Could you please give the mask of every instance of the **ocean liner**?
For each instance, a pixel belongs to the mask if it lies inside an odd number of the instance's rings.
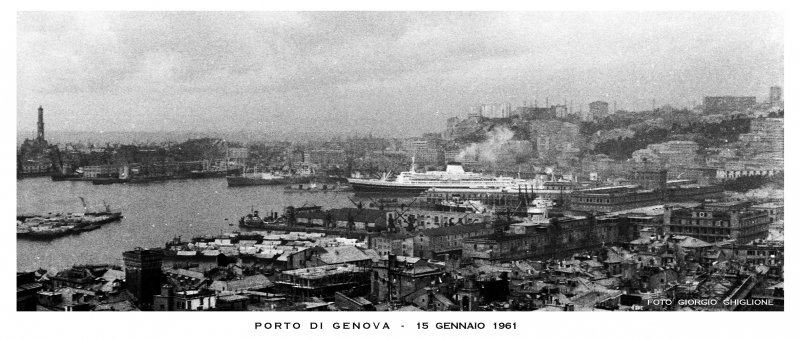
[[[461,163],[449,162],[445,171],[439,171],[417,172],[413,162],[410,171],[401,172],[392,180],[388,174],[379,179],[366,179],[348,178],[348,181],[355,192],[365,192],[404,193],[417,194],[431,188],[445,188],[449,189],[462,188],[500,188],[507,187],[513,184],[515,178],[509,177],[498,177],[463,171]]]

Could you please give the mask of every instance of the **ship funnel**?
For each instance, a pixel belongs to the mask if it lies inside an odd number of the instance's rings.
[[[446,172],[448,173],[455,174],[461,174],[465,173],[463,167],[460,163],[456,163],[452,162],[454,163],[448,163],[446,168]]]

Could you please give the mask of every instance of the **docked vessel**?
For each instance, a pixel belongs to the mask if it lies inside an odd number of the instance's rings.
[[[289,175],[277,174],[269,172],[259,172],[255,170],[251,173],[249,171],[238,176],[227,176],[226,178],[229,187],[249,186],[272,185],[303,184],[310,183],[314,177],[313,175]]]
[[[194,179],[211,178],[217,178],[229,176],[236,176],[241,174],[241,169],[232,169],[228,170],[222,169],[216,170],[212,169],[210,170],[194,170],[188,173],[188,178]]]
[[[515,182],[513,177],[498,177],[469,172],[465,171],[460,163],[450,162],[445,171],[416,172],[413,162],[410,171],[402,172],[392,180],[388,174],[379,179],[369,179],[347,178],[350,184],[355,192],[381,192],[418,194],[431,188],[454,189],[483,188],[502,188],[510,186]]]
[[[349,191],[350,189],[349,185],[344,185],[337,183],[333,184],[319,183],[312,182],[314,183],[302,184],[297,184],[284,187],[284,192],[334,192]]]
[[[240,218],[239,226],[245,228],[263,228],[271,226],[286,226],[286,218],[283,216],[279,216],[278,212],[273,212],[268,216],[259,216],[259,211],[253,211],[252,213]]]
[[[91,180],[92,184],[97,185],[105,185],[117,183],[126,183],[130,181],[130,179],[114,177],[103,177],[101,178],[92,178]]]
[[[17,221],[17,237],[22,238],[47,239],[93,230],[99,228],[104,224],[120,220],[122,218],[122,214],[118,212],[98,212],[88,213],[69,214],[59,214],[18,216]]]

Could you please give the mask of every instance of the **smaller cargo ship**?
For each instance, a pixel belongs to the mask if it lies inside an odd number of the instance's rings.
[[[286,218],[283,216],[279,216],[278,212],[272,212],[269,216],[263,217],[259,216],[259,211],[253,211],[252,213],[240,218],[239,225],[240,227],[249,228],[263,228],[271,226],[286,226]]]
[[[213,169],[209,170],[194,170],[188,173],[188,178],[192,179],[215,178],[219,178],[229,176],[238,176],[242,173],[241,169],[232,169],[228,170],[222,169]]]
[[[260,172],[254,168],[253,172],[244,172],[240,175],[234,176],[226,176],[228,187],[254,186],[269,185],[280,185],[303,184],[309,184],[315,177],[312,173],[308,173],[299,175],[268,172]]]
[[[308,184],[299,184],[287,186],[284,188],[284,192],[334,192],[349,191],[350,187],[347,185],[336,184],[314,183],[310,183]]]

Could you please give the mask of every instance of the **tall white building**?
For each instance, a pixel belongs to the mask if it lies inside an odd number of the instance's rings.
[[[469,116],[480,116],[488,118],[508,118],[511,114],[511,103],[502,103],[500,104],[483,104],[474,107],[470,107]]]

